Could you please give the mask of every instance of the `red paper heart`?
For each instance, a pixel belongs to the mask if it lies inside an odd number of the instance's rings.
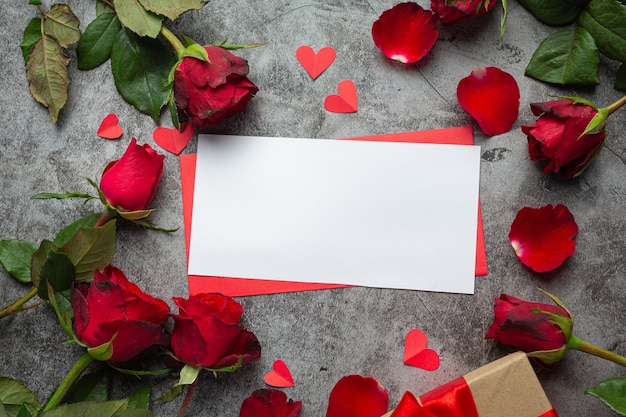
[[[273,371],[267,373],[264,378],[265,383],[271,386],[278,387],[290,387],[294,386],[294,381],[290,371],[286,364],[281,360],[275,360],[273,364]]]
[[[298,48],[296,52],[296,58],[312,78],[315,79],[333,63],[336,57],[336,52],[333,48],[328,46],[320,49],[317,53],[309,46],[304,45]]]
[[[436,370],[440,364],[440,358],[437,352],[427,348],[428,338],[420,329],[413,329],[408,332],[405,340],[404,363],[411,366],[430,371]]]
[[[97,131],[97,136],[107,139],[117,139],[121,137],[123,133],[122,127],[118,125],[119,120],[117,115],[111,113],[106,116],[101,123],[101,124]]]
[[[357,111],[358,107],[358,99],[356,87],[351,80],[343,80],[338,85],[338,95],[330,95],[326,97],[324,104],[325,109],[330,112],[339,113],[352,113]]]
[[[194,133],[194,129],[192,123],[186,123],[181,131],[175,128],[157,127],[153,133],[153,140],[162,148],[170,152],[178,155],[187,145],[191,139]]]

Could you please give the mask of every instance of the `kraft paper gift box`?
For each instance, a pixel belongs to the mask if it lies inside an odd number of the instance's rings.
[[[394,411],[387,413],[384,417],[550,417],[559,417],[546,396],[532,367],[525,353],[516,352],[493,362],[424,394],[418,398],[407,392]]]

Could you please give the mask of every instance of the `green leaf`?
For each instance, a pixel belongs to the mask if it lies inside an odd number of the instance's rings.
[[[109,59],[114,40],[121,29],[121,24],[115,13],[102,13],[88,25],[78,43],[76,52],[78,57],[77,63],[77,67],[82,70],[92,69],[100,65]]]
[[[568,24],[576,20],[584,8],[588,0],[519,0],[517,1],[539,20],[549,25],[556,26]]]
[[[35,417],[35,415],[36,411],[32,410],[25,404],[23,404],[19,409],[19,410],[16,417]]]
[[[109,401],[84,401],[73,404],[64,404],[47,411],[39,415],[38,417],[83,417],[87,416],[92,417],[116,417],[126,409],[128,404],[128,400],[124,399],[123,400]]]
[[[587,6],[585,10],[579,17],[578,24],[589,31],[601,53],[612,59],[622,62],[626,62],[626,7],[615,0],[592,0]]]
[[[41,269],[46,262],[48,258],[49,253],[56,250],[58,248],[51,241],[47,240],[43,240],[40,245],[38,249],[34,252],[31,261],[31,281],[35,287],[39,287],[40,283]]]
[[[70,300],[70,295],[71,291],[69,289],[59,292],[54,292],[54,290],[48,287],[49,292],[53,291],[53,297],[49,297],[48,301],[50,305],[54,310],[61,326],[68,336],[72,339],[76,340],[76,337],[73,331],[73,317],[74,319],[73,309]]]
[[[46,261],[41,267],[40,278],[40,283],[38,287],[38,294],[41,299],[48,300],[49,297],[48,282],[55,293],[69,289],[70,289],[75,279],[75,275],[74,266],[69,258],[64,254],[52,251],[50,252]]]
[[[30,273],[32,257],[37,248],[30,242],[19,240],[0,240],[0,263],[10,275],[20,282],[25,283],[31,282],[31,273]]]
[[[182,368],[180,372],[180,376],[179,381],[174,385],[188,385],[193,384],[198,377],[200,372],[203,369],[200,367],[195,367],[188,364],[185,364],[183,368]]]
[[[24,30],[23,40],[20,46],[21,48],[25,64],[27,63],[31,52],[35,45],[42,37],[41,32],[41,18],[32,18]]]
[[[115,416],[116,417],[153,417],[153,413],[149,410],[145,409],[140,409],[130,408],[130,407]]]
[[[37,101],[49,109],[50,116],[53,123],[57,122],[60,111],[64,106],[67,100],[70,80],[67,70],[70,59],[63,54],[60,45],[55,39],[45,34],[35,45],[30,54],[26,68],[26,76],[28,81],[31,94]]]
[[[130,212],[122,211],[118,211],[118,214],[123,218],[127,220],[133,221],[143,219],[149,216],[150,214],[156,210],[157,209],[148,209],[144,210],[139,210]]]
[[[113,354],[113,348],[112,343],[117,335],[117,332],[111,339],[111,340],[98,346],[88,348],[87,350],[90,355],[95,359],[101,361],[106,361],[110,359]]]
[[[614,412],[621,416],[626,416],[626,378],[611,378],[601,382],[593,387],[586,390],[585,393],[596,397],[602,401]]]
[[[69,6],[57,3],[52,6],[49,12],[44,15],[44,33],[51,36],[57,40],[62,47],[66,48],[78,41],[80,37],[79,22],[78,18],[74,15]]]
[[[113,220],[100,227],[88,228],[80,228],[63,246],[59,248],[59,252],[66,254],[75,267],[76,281],[92,281],[95,269],[102,269],[111,263],[115,251],[116,243],[116,221]]]
[[[578,27],[574,29],[565,29],[551,35],[542,42],[534,53],[525,71],[525,75],[546,82],[564,85],[595,85],[599,83],[598,73],[599,57],[594,41],[590,34],[583,28]]]
[[[157,400],[158,401],[164,402],[168,402],[172,401],[182,394],[183,389],[183,385],[175,385],[162,394]]]
[[[623,63],[620,67],[616,75],[616,79],[614,84],[614,88],[618,90],[626,90],[626,63]]]
[[[128,398],[129,401],[128,406],[130,408],[139,409],[143,409],[147,410],[149,408],[150,402],[151,393],[151,389],[149,385],[143,385],[143,386],[134,391]]]
[[[200,9],[206,5],[207,1],[199,0],[139,0],[141,4],[144,8],[157,14],[165,16],[170,19],[174,20],[187,11]]]
[[[12,417],[17,417],[20,412],[20,409],[24,406],[35,412],[41,407],[35,395],[21,383],[13,379],[6,377],[0,377],[0,414],[4,408],[5,415]]]
[[[98,16],[105,13],[115,13],[115,11],[111,6],[110,4],[102,0],[97,0],[96,5],[96,16]]]
[[[38,193],[32,196],[33,199],[58,199],[77,198],[81,198],[86,200],[84,201],[88,201],[92,199],[97,199],[97,197],[92,196],[88,194],[82,193],[73,192],[61,193],[56,193],[44,192],[42,193]]]
[[[80,228],[87,228],[94,227],[97,221],[100,216],[100,213],[92,213],[78,220],[67,226],[60,231],[55,238],[53,242],[57,247],[60,247],[67,243],[76,233]]]
[[[118,17],[123,25],[131,31],[140,36],[147,36],[151,38],[156,38],[160,31],[163,18],[154,13],[147,10],[142,6],[139,0],[112,0]]]
[[[157,123],[161,109],[167,102],[169,91],[164,91],[164,87],[168,84],[168,74],[175,61],[175,57],[170,47],[161,39],[140,38],[125,30],[121,30],[116,38],[111,55],[111,67],[116,87],[124,99],[142,113],[150,115]]]
[[[109,394],[111,382],[110,371],[107,367],[103,369],[83,375],[74,383],[71,389],[63,401],[68,404],[81,402],[82,401],[105,401],[109,399]]]

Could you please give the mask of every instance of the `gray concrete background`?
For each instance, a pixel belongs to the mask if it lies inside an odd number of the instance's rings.
[[[263,359],[217,381],[205,374],[187,415],[236,416],[241,403],[253,390],[265,387],[263,377],[275,359],[285,360],[295,377],[296,387],[284,389],[290,398],[303,400],[303,417],[324,416],[330,389],[344,374],[374,375],[389,390],[391,406],[396,404],[405,390],[421,393],[506,354],[503,349],[483,337],[492,319],[493,298],[504,292],[529,300],[548,302],[535,288],[541,287],[559,296],[575,315],[577,336],[626,355],[625,299],[626,173],[626,108],[609,118],[607,146],[582,177],[568,182],[546,174],[527,156],[526,141],[518,126],[534,120],[527,104],[549,99],[548,94],[579,94],[603,107],[622,96],[611,87],[617,64],[602,58],[600,74],[601,85],[595,88],[561,89],[524,77],[524,69],[539,42],[558,29],[541,25],[515,1],[510,1],[508,27],[503,43],[498,40],[500,8],[485,16],[448,28],[441,28],[436,46],[420,64],[406,66],[386,60],[371,41],[370,26],[379,14],[396,3],[390,0],[256,0],[213,0],[202,10],[188,13],[170,28],[203,44],[227,38],[234,43],[268,42],[265,47],[239,52],[250,61],[250,77],[261,89],[245,111],[210,132],[248,135],[335,138],[458,126],[472,124],[477,142],[482,148],[481,195],[490,275],[477,279],[474,296],[365,288],[356,288],[242,298],[245,325],[257,334],[263,348]],[[72,61],[70,98],[56,126],[51,123],[47,111],[29,96],[19,45],[24,27],[37,11],[24,0],[3,6],[0,16],[0,63],[4,73],[0,79],[0,239],[15,238],[37,242],[53,236],[61,227],[99,208],[94,202],[83,205],[77,201],[34,201],[29,198],[37,192],[92,191],[83,177],[98,178],[105,163],[120,156],[132,136],[151,144],[155,122],[126,104],[116,92],[108,63],[88,72],[80,72]],[[29,386],[43,402],[81,353],[77,346],[61,344],[66,339],[49,308],[42,307],[0,321],[0,375],[14,377]],[[508,228],[521,206],[538,207],[548,203],[568,205],[578,223],[577,252],[556,271],[539,276],[520,264],[508,242]],[[171,296],[187,296],[183,232],[167,235],[124,226],[120,226],[114,263],[146,291],[171,302]],[[520,119],[509,133],[487,139],[457,103],[455,91],[458,81],[478,66],[495,65],[515,76],[521,91]],[[623,367],[572,351],[553,371],[539,375],[546,392],[561,416],[612,416],[599,401],[583,393],[585,389],[607,378],[626,375]],[[152,218],[158,225],[183,225],[178,157],[167,153],[164,176],[153,204],[158,209]],[[422,328],[441,357],[441,368],[430,373],[402,364],[404,336],[413,327]],[[317,81],[312,81],[295,59],[296,48],[305,44],[317,49],[328,44],[337,50],[337,60]],[[330,114],[323,109],[323,101],[342,79],[353,79],[359,92],[359,111],[355,114]],[[116,112],[126,133],[120,141],[107,141],[94,134],[107,113]],[[0,305],[6,305],[28,290],[0,271]],[[67,1],[84,26],[95,17],[95,2]],[[153,405],[156,416],[175,415],[182,398],[170,403]],[[116,380],[115,395],[125,394],[138,383],[133,377]],[[166,390],[172,379],[150,379],[155,398]],[[196,151],[194,140],[184,153]],[[160,124],[171,126],[165,113]]]

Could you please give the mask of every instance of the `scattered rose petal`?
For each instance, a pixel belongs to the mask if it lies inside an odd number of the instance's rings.
[[[116,114],[111,113],[106,116],[101,123],[96,134],[100,137],[107,139],[117,139],[121,137],[123,133],[122,127],[118,125],[119,120]]]
[[[313,79],[315,79],[333,63],[336,57],[336,53],[335,49],[329,46],[321,48],[317,53],[309,46],[303,45],[296,50],[296,58],[311,77]]]
[[[375,45],[380,49],[387,58],[404,63],[415,63],[424,57],[434,45],[438,36],[436,15],[430,11],[424,9],[415,2],[406,2],[398,4],[382,13],[378,20],[372,25],[372,34]]]
[[[324,104],[325,109],[330,112],[337,113],[355,113],[358,109],[358,97],[356,87],[351,80],[343,80],[338,85],[338,95],[330,95],[326,97]]]
[[[436,370],[440,364],[440,357],[436,351],[427,348],[428,339],[425,333],[418,329],[413,329],[408,332],[405,340],[404,363],[411,366],[430,371]]]
[[[278,390],[264,389],[260,389],[252,393],[250,397],[246,398],[243,402],[240,410],[239,417],[294,417],[298,416],[302,408],[302,401],[287,400],[287,395],[283,392]]]
[[[388,394],[385,389],[377,380],[372,377],[365,377],[358,375],[349,375],[340,379],[334,387],[330,394],[328,407],[326,417],[379,417],[386,413],[388,409]]]
[[[508,132],[516,121],[518,116],[520,93],[516,80],[509,74],[496,67],[477,67],[465,78],[461,79],[457,87],[457,96],[459,103],[476,121],[483,132],[488,136],[492,136]]]
[[[565,260],[575,252],[576,243],[572,238],[578,233],[578,227],[573,216],[566,206],[559,204],[554,207],[549,204],[540,208],[525,207],[520,210],[512,224],[509,236],[509,240],[521,262],[537,272],[546,272],[554,269],[561,265]]]
[[[264,380],[268,385],[276,387],[290,387],[294,386],[294,381],[291,373],[289,369],[285,363],[281,360],[276,360],[273,364],[273,371],[268,372],[265,376]]]

